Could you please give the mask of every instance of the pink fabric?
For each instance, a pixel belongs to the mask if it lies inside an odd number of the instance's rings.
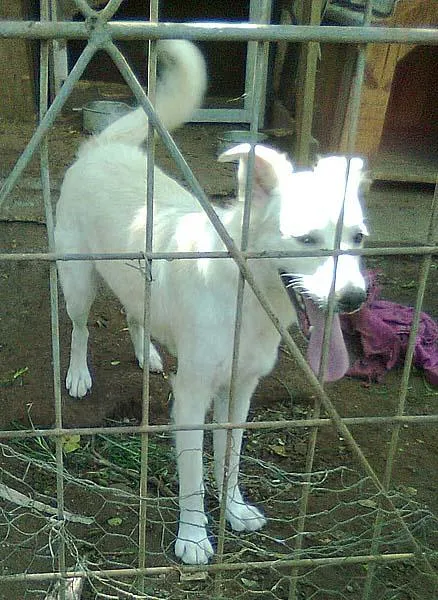
[[[385,372],[401,362],[405,355],[414,312],[414,308],[383,300],[379,300],[380,290],[376,282],[375,274],[369,273],[370,286],[367,300],[363,307],[357,313],[341,315],[341,324],[344,335],[359,336],[362,354],[349,369],[346,374],[350,376],[363,378],[369,381],[381,381]],[[438,327],[435,321],[422,311],[419,325],[413,360],[415,366],[423,369],[427,381],[433,385],[438,385]]]

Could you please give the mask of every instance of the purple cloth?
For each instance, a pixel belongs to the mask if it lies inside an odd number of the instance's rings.
[[[414,308],[383,300],[379,300],[380,289],[376,282],[375,274],[369,273],[370,286],[367,300],[361,309],[354,314],[341,314],[341,324],[344,334],[359,337],[362,354],[347,371],[348,376],[358,377],[372,381],[381,381],[386,371],[400,363],[405,355],[414,312]],[[435,321],[423,311],[420,316],[420,320],[414,352],[413,362],[416,367],[424,369],[425,378],[431,385],[438,385],[438,327]]]

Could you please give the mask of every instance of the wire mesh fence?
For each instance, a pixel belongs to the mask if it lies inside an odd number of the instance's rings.
[[[47,252],[3,252],[0,257],[4,262],[49,262],[55,427],[51,429],[10,429],[1,432],[0,537],[0,588],[4,598],[225,598],[326,599],[331,598],[392,599],[435,598],[437,593],[437,517],[426,503],[418,500],[416,487],[392,484],[392,472],[405,426],[436,427],[436,411],[410,413],[407,409],[412,359],[421,308],[435,253],[435,206],[432,202],[427,244],[413,248],[365,249],[363,255],[420,255],[415,314],[400,387],[394,386],[394,414],[341,418],[335,403],[306,364],[292,336],[280,324],[246,265],[246,247],[238,248],[228,234],[168,132],[157,119],[149,101],[113,40],[125,37],[149,39],[164,37],[255,40],[261,57],[268,40],[366,42],[392,41],[437,43],[436,31],[357,27],[220,26],[144,23],[133,25],[109,22],[122,2],[113,0],[98,14],[83,0],[74,1],[88,18],[86,23],[51,23],[45,2],[40,23],[0,23],[0,35],[42,39],[40,125],[1,190],[0,203],[4,202],[37,149],[41,148],[41,177],[49,241]],[[148,370],[144,369],[142,422],[113,422],[97,428],[65,428],[59,338],[59,314],[55,260],[87,260],[87,256],[59,256],[54,253],[51,187],[48,164],[49,148],[45,137],[92,56],[101,47],[112,57],[218,232],[227,249],[220,257],[237,262],[245,285],[250,285],[284,338],[283,360],[293,360],[307,377],[307,387],[315,401],[313,409],[300,409],[299,401],[291,407],[289,385],[280,370],[280,386],[288,400],[257,413],[254,422],[244,424],[247,440],[242,467],[244,487],[269,516],[269,526],[259,532],[237,535],[225,529],[211,470],[210,447],[206,453],[206,500],[212,533],[217,537],[221,551],[213,564],[189,567],[176,562],[173,551],[178,519],[177,481],[172,440],[173,426],[151,424],[148,418],[150,392]],[[48,39],[78,37],[90,40],[50,108],[45,105],[48,86]],[[386,426],[387,441],[380,471],[361,446],[371,427]],[[354,88],[357,109],[352,111],[349,144],[353,147],[366,47],[361,46]],[[183,255],[159,255],[149,246],[135,258],[153,260],[190,258]],[[251,129],[258,127],[257,69],[254,84]],[[26,373],[16,370],[7,383],[19,382]],[[203,429],[230,429],[230,425],[214,423]],[[368,1],[365,21],[370,18],[371,5]],[[158,5],[152,4],[152,22]],[[127,254],[111,258],[126,261]],[[148,157],[153,165],[153,148]],[[324,435],[329,429],[334,440]]]
[[[138,551],[138,482],[140,474],[140,440],[138,435],[98,436],[80,441],[75,435],[64,438],[65,463],[65,515],[62,528],[52,505],[57,473],[55,445],[43,438],[16,440],[2,446],[2,460],[10,474],[3,478],[1,493],[3,500],[2,566],[4,574],[15,570],[17,563],[25,565],[27,573],[56,573],[57,550],[61,539],[66,545],[66,559],[69,569],[85,573],[88,584],[84,598],[114,593],[134,598]],[[365,563],[377,559],[368,555],[382,498],[371,481],[353,468],[341,464],[307,474],[253,456],[244,458],[244,486],[271,514],[269,530],[241,537],[226,531],[222,597],[254,598],[258,597],[285,598],[289,579],[288,568],[302,565],[300,593],[305,597],[353,597],[360,592],[366,573]],[[157,437],[149,446],[151,495],[148,499],[148,540],[147,597],[209,597],[213,592],[214,582],[196,567],[195,571],[179,573],[172,550],[178,517],[177,486],[168,434]],[[384,526],[378,538],[384,559],[377,572],[377,598],[385,590],[415,598],[434,593],[430,576],[415,559],[410,539],[393,510],[384,510]],[[433,551],[438,520],[427,507],[416,501],[414,489],[391,490],[391,500],[424,552]],[[311,493],[302,548],[296,550],[301,490],[309,483]],[[18,597],[47,590],[47,581],[33,581],[31,577],[22,584],[10,579]],[[216,496],[210,472],[207,477],[212,532],[218,532],[218,510],[212,499]],[[273,447],[279,454],[284,446],[272,444],[272,434],[259,433],[251,446]],[[327,569],[332,570],[332,581],[327,581]],[[300,443],[306,443],[306,436],[300,436]]]

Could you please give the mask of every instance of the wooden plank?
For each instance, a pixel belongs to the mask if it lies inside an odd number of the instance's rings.
[[[370,162],[370,175],[373,180],[402,182],[417,183],[422,183],[435,185],[438,180],[438,155],[430,152],[426,150],[413,152],[405,151],[382,151],[375,155]]]
[[[406,44],[371,44],[368,49],[368,54],[365,79],[361,103],[360,118],[355,147],[357,153],[373,156],[378,153],[386,123],[387,111],[395,72],[398,64],[415,46]],[[391,18],[385,21],[385,25],[400,27],[436,26],[438,22],[438,2],[427,0],[401,0],[397,3],[394,13]],[[429,180],[434,179],[435,175],[427,167],[422,175],[417,162],[414,167],[405,171],[398,159],[394,164],[390,162],[385,170],[385,178],[388,171],[393,171],[397,181],[404,180],[408,181]]]

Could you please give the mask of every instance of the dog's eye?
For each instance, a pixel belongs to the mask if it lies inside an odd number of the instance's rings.
[[[299,242],[305,245],[317,245],[319,242],[317,236],[308,234],[309,235],[306,235],[300,236],[296,238]]]
[[[354,236],[353,239],[353,243],[356,245],[361,245],[364,240],[365,235],[361,232],[357,232]]]

